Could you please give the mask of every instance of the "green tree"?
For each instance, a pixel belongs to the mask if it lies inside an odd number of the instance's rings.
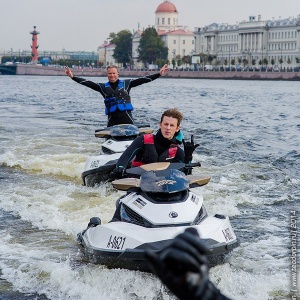
[[[172,63],[173,69],[175,69],[176,63],[175,59],[172,59]]]
[[[138,50],[139,55],[138,60],[143,62],[145,64],[152,64],[157,60],[163,60],[167,61],[168,51],[168,49],[158,35],[156,30],[154,29],[156,28],[150,27],[152,28],[147,28],[142,34]]]
[[[130,31],[128,30],[123,30],[118,33],[115,36],[110,42],[116,45],[113,56],[116,60],[118,63],[122,63],[124,68],[125,67],[130,63],[132,56],[132,35]],[[113,36],[111,32],[110,36]]]
[[[110,41],[114,40],[116,38],[117,34],[113,32],[112,31],[109,35],[109,37],[107,39]]]
[[[179,68],[182,64],[182,60],[180,55],[177,55],[176,58],[177,65]]]
[[[280,70],[281,69],[282,72],[282,65],[283,61],[282,57],[279,59],[279,63],[281,64]]]
[[[272,68],[274,66],[275,62],[275,61],[272,57],[271,62]]]
[[[191,61],[191,57],[188,55],[186,55],[182,57],[182,61],[184,65],[185,63],[185,67],[186,67],[188,63],[190,66]]]

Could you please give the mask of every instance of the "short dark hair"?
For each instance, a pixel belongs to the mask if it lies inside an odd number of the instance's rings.
[[[108,72],[109,69],[115,68],[118,72],[118,67],[115,65],[111,65],[106,68]]]
[[[163,114],[162,114],[160,123],[162,123],[163,119],[165,116],[170,117],[177,119],[178,123],[177,125],[179,126],[181,123],[183,119],[183,114],[176,108],[171,108],[173,109],[169,109],[163,112]]]

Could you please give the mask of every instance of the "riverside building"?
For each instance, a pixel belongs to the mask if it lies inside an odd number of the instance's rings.
[[[251,15],[247,21],[243,21],[234,25],[222,24],[214,23],[208,26],[195,28],[194,34],[195,36],[195,52],[204,58],[214,57],[212,64],[219,65],[230,65],[235,67],[239,65],[244,66],[263,67],[286,68],[299,67],[300,61],[300,14],[296,18],[280,19],[282,18],[263,21],[259,14],[257,19]]]
[[[169,49],[168,54],[168,60],[170,63],[174,60],[178,60],[193,55],[195,52],[195,40],[193,31],[189,30],[187,26],[179,25],[178,13],[179,13],[175,5],[167,0],[159,4],[155,11],[155,25],[151,25],[156,29],[158,35]],[[106,42],[98,47],[99,61],[106,65],[113,64],[117,64],[112,56],[114,51],[115,45]],[[143,31],[139,28],[133,32],[132,41],[132,63],[135,68],[141,68],[148,67],[143,65],[143,63],[138,60],[138,48]]]

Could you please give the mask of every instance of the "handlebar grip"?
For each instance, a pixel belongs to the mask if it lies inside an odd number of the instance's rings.
[[[201,167],[201,163],[199,162],[193,162],[195,163],[191,163],[185,164],[185,167],[190,168],[197,167]]]

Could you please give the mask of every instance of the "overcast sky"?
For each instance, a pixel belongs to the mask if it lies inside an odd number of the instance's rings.
[[[68,51],[97,51],[97,47],[104,42],[111,32],[118,32],[124,29],[136,30],[139,24],[141,29],[154,25],[156,7],[165,0],[42,0],[0,0],[1,7],[0,30],[0,51],[13,49],[15,51],[30,50],[31,40],[30,32],[35,24],[40,33],[38,37],[40,46],[39,51],[47,50],[58,51],[64,49]],[[256,16],[261,15],[262,20],[266,20],[293,17],[297,17],[300,13],[300,0],[225,0],[210,0],[206,1],[196,0],[173,0],[172,3],[176,6],[179,13],[179,25],[187,26],[192,30],[196,27],[202,27],[214,23],[224,23],[233,24],[248,19],[250,15]]]

